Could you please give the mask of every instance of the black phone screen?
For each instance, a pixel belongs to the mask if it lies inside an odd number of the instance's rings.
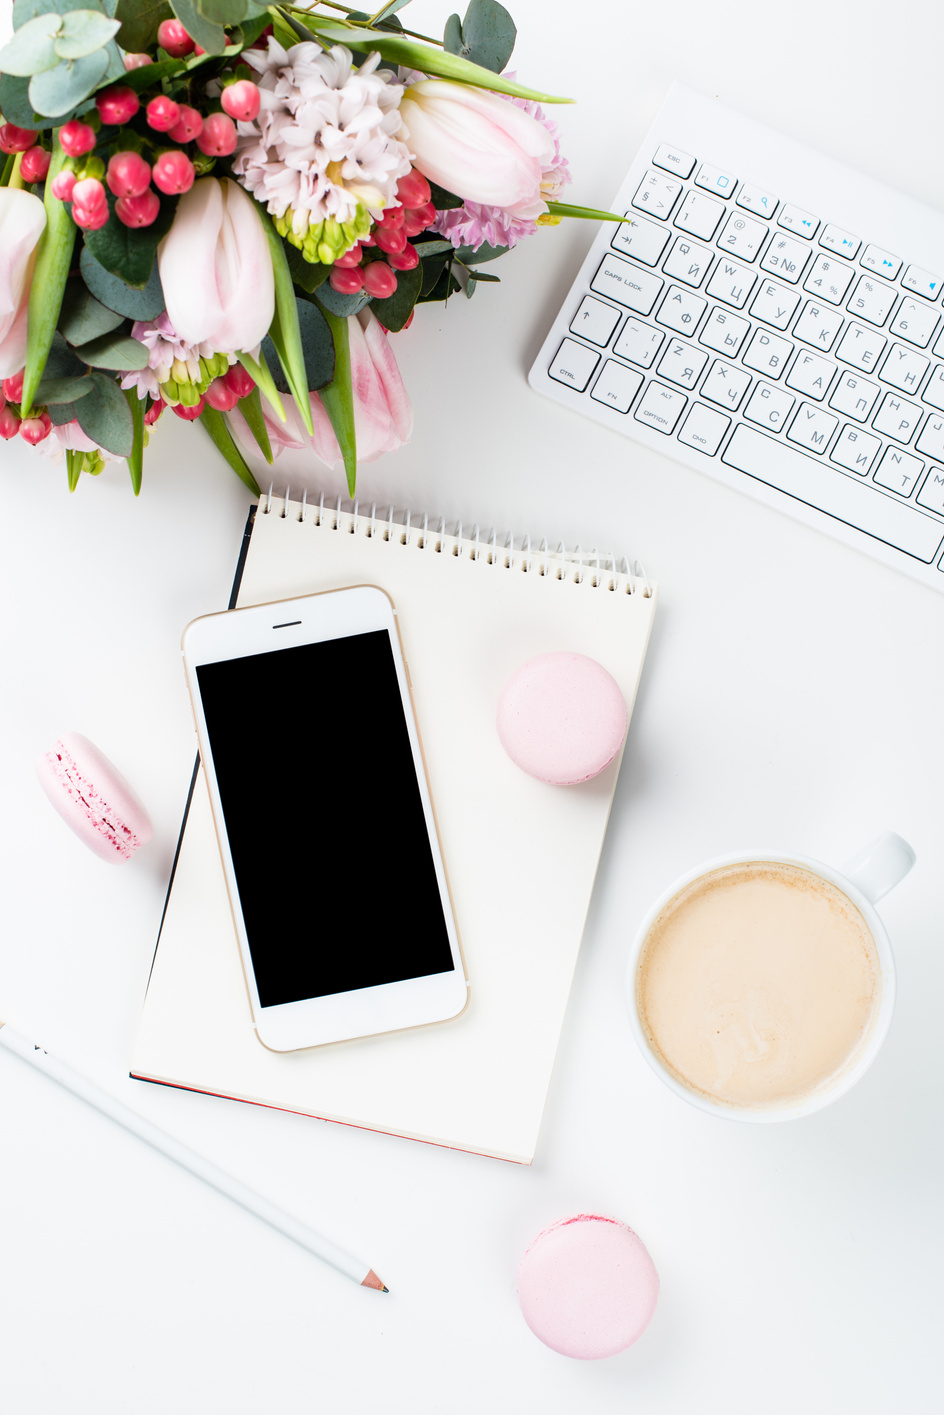
[[[450,971],[454,966],[389,634],[385,629],[198,666],[196,671],[260,1003],[266,1007]]]

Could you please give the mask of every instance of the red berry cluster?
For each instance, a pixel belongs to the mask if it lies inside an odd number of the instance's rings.
[[[414,269],[418,265],[420,257],[410,238],[418,235],[436,220],[436,212],[428,182],[415,168],[398,181],[397,190],[398,205],[385,209],[377,220],[370,235],[335,260],[329,279],[330,286],[341,294],[354,294],[362,290],[375,298],[388,298],[397,288],[396,272]],[[373,248],[379,255],[364,260],[365,249]]]
[[[21,419],[18,409],[10,405],[21,404],[24,374],[22,369],[18,374],[3,380],[0,395],[0,438],[7,441],[20,434],[30,445],[36,445],[44,440],[52,431],[52,423],[46,408],[34,408],[29,418]]]

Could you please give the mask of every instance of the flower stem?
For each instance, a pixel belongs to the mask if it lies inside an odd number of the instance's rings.
[[[443,40],[403,28],[398,33],[418,39],[441,48],[443,47]],[[339,3],[334,0],[318,0],[319,3],[349,15],[363,13],[354,7]],[[293,11],[297,13],[311,14],[310,7],[295,5],[282,5],[277,8],[286,12]],[[353,21],[352,23],[360,28],[367,28],[371,27],[368,21]],[[312,17],[317,19],[317,15]]]

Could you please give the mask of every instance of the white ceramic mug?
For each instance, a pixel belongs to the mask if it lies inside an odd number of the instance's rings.
[[[840,1097],[864,1074],[876,1056],[889,1029],[895,998],[895,964],[888,936],[874,905],[908,873],[916,859],[913,849],[899,836],[889,831],[856,854],[840,870],[801,855],[765,850],[742,851],[706,861],[674,882],[653,905],[640,927],[630,955],[625,983],[632,1031],[640,1050],[660,1079],[675,1093],[703,1111],[729,1119],[765,1122],[796,1118],[814,1112]],[[755,862],[792,865],[804,869],[838,889],[859,910],[874,940],[881,973],[881,996],[867,1036],[846,1065],[826,1084],[794,1104],[735,1106],[715,1101],[686,1085],[670,1072],[652,1047],[639,1016],[637,994],[637,975],[643,947],[653,926],[662,911],[685,888],[722,867]]]

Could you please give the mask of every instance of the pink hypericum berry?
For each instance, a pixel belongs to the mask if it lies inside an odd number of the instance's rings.
[[[384,261],[373,261],[365,268],[363,285],[367,293],[378,298],[386,298],[393,294],[397,287],[397,279],[393,270]]]
[[[251,376],[239,363],[230,366],[226,373],[222,377],[222,381],[241,399],[249,395],[256,386]]]
[[[51,420],[47,411],[43,410],[20,422],[18,430],[21,437],[30,444],[34,446],[43,441],[50,434],[52,427]]]
[[[207,52],[199,44],[195,44],[194,49],[194,54],[198,57],[203,55]]]
[[[203,124],[203,118],[197,110],[188,105],[180,105],[180,114],[178,122],[168,131],[170,138],[179,143],[187,143],[196,137],[201,131]]]
[[[334,268],[351,269],[361,264],[363,257],[363,252],[359,244],[358,244],[334,260]]]
[[[157,34],[158,44],[172,57],[182,57],[194,51],[194,42],[180,21],[175,19],[163,21],[158,28]]]
[[[96,133],[90,125],[74,118],[60,129],[60,142],[63,149],[69,156],[79,157],[93,150],[96,144]]]
[[[196,420],[202,413],[206,402],[205,398],[201,396],[197,404],[191,407],[187,407],[181,404],[177,404],[171,405],[174,413],[179,417],[185,420],[192,421]]]
[[[138,152],[131,150],[117,152],[109,161],[106,178],[107,184],[112,193],[119,198],[129,198],[136,197],[147,191],[151,178],[151,167]]]
[[[180,105],[165,95],[158,95],[150,100],[146,109],[146,119],[149,126],[153,129],[160,132],[166,132],[176,125],[180,118]]]
[[[37,135],[35,131],[19,127],[11,123],[3,123],[0,127],[0,151],[8,155],[27,151],[35,142]]]
[[[152,64],[154,61],[151,56],[145,53],[126,53],[123,60],[124,66],[126,71],[131,71]]]
[[[376,247],[385,253],[398,253],[403,250],[407,242],[407,237],[402,227],[378,227],[373,233]]]
[[[35,145],[24,152],[21,162],[21,175],[24,181],[31,183],[43,181],[47,174],[51,160],[51,153],[39,145]]]
[[[431,201],[424,206],[417,209],[407,209],[405,214],[404,223],[402,229],[408,238],[419,234],[429,226],[436,218],[436,209]]]
[[[5,406],[0,412],[0,439],[9,440],[18,434],[20,423],[19,418],[12,408]]]
[[[193,184],[195,175],[194,165],[184,151],[178,149],[162,153],[154,164],[152,178],[155,186],[167,195],[179,195],[189,190]]]
[[[221,104],[226,114],[238,121],[251,121],[257,117],[261,103],[260,90],[256,84],[248,80],[241,80],[223,89],[221,96]]]
[[[224,113],[213,113],[204,120],[202,129],[196,137],[196,145],[204,154],[214,157],[227,156],[235,150],[237,139],[236,127],[231,117]]]
[[[75,172],[69,170],[62,170],[53,181],[51,190],[54,197],[61,201],[71,201],[73,190],[77,180]]]
[[[104,186],[97,178],[85,178],[75,183],[72,193],[72,215],[75,222],[81,229],[96,230],[105,224],[109,217],[109,210]]]
[[[238,394],[228,387],[223,378],[218,378],[211,383],[205,393],[205,401],[210,407],[222,412],[226,412],[234,408],[239,400]]]
[[[401,206],[386,208],[377,220],[376,225],[381,228],[388,229],[396,228],[402,225],[405,217],[405,209]]]
[[[404,208],[412,209],[421,208],[431,200],[431,191],[428,181],[414,168],[398,181],[397,188],[397,195]]]
[[[402,252],[388,254],[387,262],[395,271],[407,271],[415,268],[419,262],[419,256],[414,245],[407,244]]]
[[[150,187],[144,192],[134,196],[122,197],[115,204],[115,214],[125,226],[136,228],[151,226],[160,212],[160,201],[155,191]]]
[[[3,396],[9,402],[18,404],[21,402],[25,369],[14,375],[3,380],[2,385]]]
[[[146,426],[152,426],[156,423],[167,406],[162,399],[157,399],[152,403],[145,413],[144,418],[144,422]]]
[[[356,294],[365,286],[365,270],[359,267],[349,268],[339,268],[334,265],[329,276],[329,283],[334,290],[341,294]]]
[[[97,109],[103,123],[119,126],[127,122],[139,111],[140,101],[134,90],[124,85],[113,85],[97,95],[95,101]]]

